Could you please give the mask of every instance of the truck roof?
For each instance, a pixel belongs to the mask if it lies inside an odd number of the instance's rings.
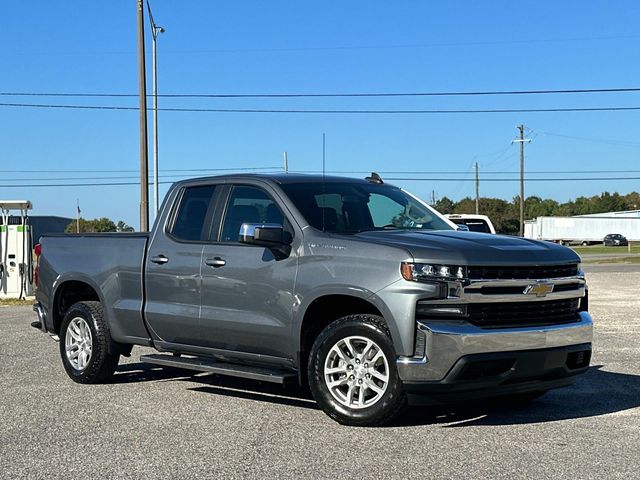
[[[341,176],[316,174],[286,173],[280,171],[275,173],[240,173],[201,177],[197,177],[176,182],[176,184],[189,183],[195,181],[228,179],[230,181],[236,181],[244,179],[260,179],[269,180],[279,184],[302,183],[338,183],[345,182],[369,184],[370,182],[364,178],[358,178]],[[384,184],[389,185],[385,182]]]

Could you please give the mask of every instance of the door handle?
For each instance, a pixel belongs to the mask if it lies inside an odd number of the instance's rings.
[[[165,264],[169,262],[169,258],[164,255],[161,254],[153,257],[151,257],[150,261],[152,262],[160,265]]]
[[[226,265],[226,261],[223,259],[219,257],[214,257],[216,258],[209,258],[205,260],[205,264],[209,266],[214,268],[218,268]]]

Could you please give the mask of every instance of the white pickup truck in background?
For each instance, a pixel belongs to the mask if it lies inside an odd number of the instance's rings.
[[[458,225],[466,225],[469,231],[475,232],[496,234],[496,231],[489,217],[485,215],[471,214],[447,214],[446,216],[449,220]]]

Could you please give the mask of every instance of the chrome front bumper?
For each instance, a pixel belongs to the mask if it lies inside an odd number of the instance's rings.
[[[398,374],[403,382],[436,382],[444,379],[447,374],[461,358],[467,355],[544,349],[591,343],[593,327],[591,316],[586,312],[579,312],[579,322],[551,326],[498,329],[483,329],[468,323],[456,322],[418,320],[417,325],[419,332],[425,336],[425,354],[421,357],[399,357],[397,361]]]

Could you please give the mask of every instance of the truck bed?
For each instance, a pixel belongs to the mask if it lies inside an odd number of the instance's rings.
[[[103,305],[111,327],[111,334],[114,340],[124,342],[147,343],[148,334],[142,318],[144,282],[143,268],[149,233],[82,233],[80,234],[52,234],[39,237],[42,248],[39,270],[40,279],[38,296],[45,305],[48,312],[47,327],[52,332],[55,322],[61,321],[56,316],[55,303],[56,295],[67,281],[83,281],[92,286]]]

